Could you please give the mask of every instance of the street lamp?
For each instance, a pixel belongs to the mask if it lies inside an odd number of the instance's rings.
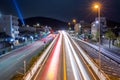
[[[74,19],[71,21],[75,24],[76,23],[76,19]]]
[[[72,25],[70,24],[72,23],[68,22],[68,26]]]
[[[100,47],[101,43],[101,33],[100,20],[100,10],[101,8],[100,3],[96,3],[94,6],[95,10],[96,8],[98,12],[98,19],[99,25],[98,23],[99,36],[99,70],[101,70],[101,54],[100,49],[101,51]]]
[[[71,23],[69,21],[68,24],[69,30],[71,30],[71,26],[70,28]]]
[[[38,23],[37,22],[36,27],[40,27],[40,23]]]

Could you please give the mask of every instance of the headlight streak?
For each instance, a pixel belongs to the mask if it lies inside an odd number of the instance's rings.
[[[60,36],[56,46],[56,50],[55,48],[54,51],[53,57],[50,64],[47,75],[47,78],[45,79],[52,80],[56,80],[57,73],[59,60],[60,50],[62,38],[62,37],[61,33]]]
[[[67,41],[69,43],[69,47],[70,46],[74,56],[78,65],[84,79],[85,80],[90,80],[90,77],[89,77],[87,72],[84,67],[82,63],[79,59],[79,58],[76,53],[68,37],[66,33],[63,34],[66,35]]]
[[[68,42],[66,38],[66,36],[63,30],[62,32],[64,36],[65,43],[66,51],[67,52],[69,57],[70,57],[70,61],[73,73],[75,80],[79,80],[81,79],[77,76],[80,76],[78,75],[78,71],[76,69],[75,62],[72,55]]]
[[[54,47],[50,53],[50,54],[46,62],[42,71],[44,72],[41,72],[40,76],[39,77],[40,80],[57,80],[57,78],[58,74],[57,76],[58,71],[59,61],[60,53],[62,42],[62,35],[61,32],[56,42],[55,43]]]

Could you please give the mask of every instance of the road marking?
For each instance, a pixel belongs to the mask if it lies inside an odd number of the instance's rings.
[[[18,61],[25,57],[27,55],[23,54],[25,55],[21,56],[17,59]]]
[[[63,52],[63,61],[64,73],[64,80],[67,80],[66,73],[66,63],[65,56],[65,52]],[[64,45],[63,47],[63,51],[66,51],[64,49]],[[64,42],[63,41],[63,43],[64,43]]]

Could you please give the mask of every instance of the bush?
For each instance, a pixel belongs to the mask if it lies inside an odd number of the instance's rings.
[[[120,36],[118,36],[116,41],[115,46],[120,47]]]
[[[32,66],[34,64],[44,51],[49,45],[51,43],[49,43],[45,45],[43,49],[42,47],[42,49],[39,53],[38,55],[32,57],[30,61],[28,67],[28,71]]]
[[[39,56],[33,56],[30,61],[28,67],[29,70],[36,61],[37,61],[38,57]]]
[[[22,79],[24,75],[18,73],[14,75],[10,80],[22,80]]]
[[[110,80],[119,80],[119,77],[114,76],[110,75],[109,76]]]

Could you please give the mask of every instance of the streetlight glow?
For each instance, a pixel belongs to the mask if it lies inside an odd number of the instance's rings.
[[[98,9],[99,7],[99,5],[95,5],[94,8]]]
[[[101,6],[100,2],[97,2],[93,3],[93,5],[94,9],[98,9],[102,7]]]
[[[100,22],[98,21],[94,22],[97,24]]]
[[[76,19],[73,19],[73,23],[75,24],[76,23]]]
[[[72,25],[70,24],[72,23],[68,22],[68,26]]]

